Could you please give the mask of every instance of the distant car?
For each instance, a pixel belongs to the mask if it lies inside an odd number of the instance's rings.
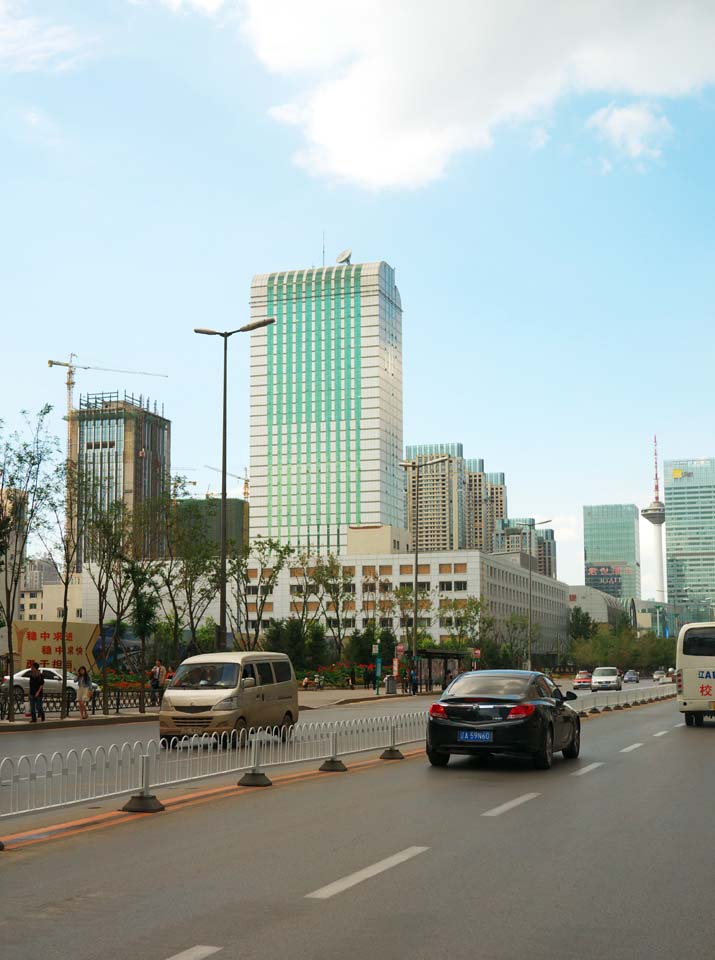
[[[619,674],[618,668],[614,667],[597,667],[593,672],[591,679],[591,690],[595,692],[601,690],[621,690],[622,686],[621,676]]]
[[[623,678],[623,682],[628,683],[639,683],[639,674],[634,670],[628,670],[625,674]]]
[[[577,699],[572,691],[563,694],[545,674],[519,670],[484,670],[461,674],[429,709],[426,748],[427,758],[432,766],[446,767],[452,754],[483,757],[495,754],[531,758],[536,769],[549,769],[555,751],[561,751],[566,759],[578,758],[580,747],[580,721],[578,715],[565,701]]]
[[[657,681],[658,684],[674,684],[676,679],[675,675],[663,674]]]
[[[591,672],[584,670],[578,672],[572,683],[574,688],[586,688],[590,689],[591,685]]]
[[[44,682],[43,687],[43,695],[55,694],[60,695],[62,690],[62,671],[54,668],[41,668]],[[29,690],[30,668],[14,673],[12,686],[17,699],[22,703]],[[71,702],[75,701],[78,687],[76,675],[68,670],[67,677],[67,693]],[[10,677],[6,675],[3,679],[2,688],[7,689]],[[99,686],[92,682],[92,696],[98,692]]]
[[[653,674],[653,681],[657,683],[661,681],[666,676],[665,671],[661,670],[656,670]]]

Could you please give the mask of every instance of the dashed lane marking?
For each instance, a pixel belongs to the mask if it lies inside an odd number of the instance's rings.
[[[591,772],[603,766],[605,764],[602,762],[594,762],[571,774],[573,776],[582,776]]]
[[[495,817],[507,812],[527,802],[540,796],[540,793],[527,793],[492,809],[482,814],[482,816],[489,817]]]
[[[665,735],[670,731],[667,730],[663,730],[652,735],[655,737],[661,737]]]
[[[628,753],[633,751],[643,746],[643,743],[639,742],[630,745],[620,750],[621,753]]]
[[[224,948],[205,945],[197,945],[172,956],[167,960],[202,960],[222,950]]]
[[[413,846],[354,873],[316,890],[306,895],[306,898],[324,900],[332,897],[364,881],[380,874],[426,851],[430,848],[419,846]]]

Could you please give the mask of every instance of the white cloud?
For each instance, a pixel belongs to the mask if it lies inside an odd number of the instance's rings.
[[[64,70],[72,65],[86,45],[86,40],[69,27],[55,23],[45,18],[26,14],[27,4],[22,0],[0,0],[0,69],[12,72],[28,72],[50,67]]]
[[[656,159],[661,156],[663,143],[672,133],[672,126],[659,109],[646,103],[637,103],[626,107],[618,107],[613,104],[598,110],[587,120],[587,127],[596,130],[601,139],[619,152],[635,160]]]
[[[537,127],[532,130],[529,142],[529,146],[532,151],[537,151],[543,149],[550,140],[550,133],[543,127]]]
[[[450,160],[460,153],[488,148],[502,125],[528,122],[538,128],[548,110],[567,94],[599,94],[655,99],[689,95],[715,81],[715,4],[710,0],[584,0],[578,4],[565,0],[453,0],[439,5],[432,0],[365,0],[350,7],[328,0],[224,0],[223,9],[239,10],[246,38],[265,68],[297,84],[294,95],[270,112],[275,119],[298,126],[304,142],[295,159],[311,173],[372,188],[420,186],[442,176]],[[652,157],[661,147],[668,121],[651,108],[648,118],[640,107],[606,107],[602,121],[591,126],[630,156]],[[216,0],[163,0],[177,6],[219,4]]]
[[[57,124],[42,111],[36,108],[32,108],[24,111],[21,115],[21,120],[24,131],[27,138],[44,146],[54,148],[62,146],[62,138]]]
[[[226,5],[224,0],[160,0],[161,4],[174,12],[182,10],[193,10],[208,15],[213,15],[217,13]]]

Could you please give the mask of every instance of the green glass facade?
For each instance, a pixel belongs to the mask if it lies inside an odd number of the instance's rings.
[[[668,603],[696,608],[702,605],[704,611],[715,603],[715,458],[702,459],[672,460],[665,462],[666,559]]]
[[[379,522],[403,526],[402,481],[399,465],[402,442],[401,309],[392,268],[382,262],[273,273],[253,279],[252,317],[275,317],[275,324],[253,336],[251,398],[251,531],[300,546],[336,550],[345,545],[347,524]]]
[[[640,598],[641,586],[639,531],[639,511],[635,504],[604,504],[583,507],[585,578],[586,586],[593,587],[618,598]]]

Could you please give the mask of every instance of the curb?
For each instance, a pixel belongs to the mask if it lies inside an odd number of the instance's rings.
[[[139,714],[135,716],[122,715],[106,717],[102,715],[86,720],[77,719],[51,720],[34,724],[29,721],[17,721],[11,722],[3,721],[0,727],[0,735],[7,733],[32,731],[36,733],[49,730],[80,727],[102,726],[149,722],[158,722],[158,714]]]

